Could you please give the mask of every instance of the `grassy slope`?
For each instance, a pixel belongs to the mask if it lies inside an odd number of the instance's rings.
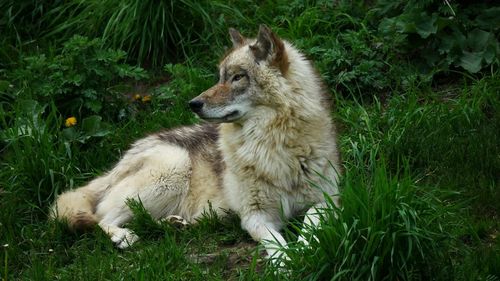
[[[145,213],[136,207],[137,219],[129,225],[143,238],[133,249],[118,251],[100,230],[77,234],[68,232],[62,226],[46,222],[46,212],[56,193],[81,184],[110,167],[133,140],[155,130],[196,122],[185,106],[187,100],[210,85],[215,69],[206,66],[215,60],[214,55],[196,54],[189,68],[169,67],[175,79],[166,86],[157,89],[151,105],[141,107],[133,118],[113,124],[112,133],[102,138],[94,137],[84,144],[62,141],[61,132],[62,118],[52,106],[39,108],[19,102],[1,103],[0,124],[7,134],[1,136],[9,145],[3,149],[0,177],[0,244],[5,246],[0,251],[0,277],[7,280],[148,280],[297,279],[379,280],[383,279],[500,280],[500,241],[497,237],[500,226],[498,220],[500,193],[498,189],[500,128],[499,75],[491,72],[478,80],[458,75],[452,83],[440,90],[420,85],[417,79],[411,81],[413,70],[389,64],[388,50],[374,49],[371,44],[380,41],[367,32],[364,23],[348,16],[327,18],[318,25],[319,9],[282,8],[273,12],[290,15],[280,19],[256,9],[254,21],[288,22],[288,29],[277,29],[280,34],[291,39],[314,59],[336,96],[335,118],[341,127],[340,142],[347,174],[342,181],[344,209],[335,219],[325,216],[325,226],[317,233],[319,241],[313,241],[314,248],[305,249],[292,243],[290,250],[290,276],[276,276],[262,260],[259,249],[241,229],[237,217],[222,220],[209,216],[198,225],[180,229],[152,222]],[[337,72],[350,65],[369,65],[368,69],[356,68],[347,73],[351,78],[337,76]],[[285,231],[290,241],[294,241],[299,223],[293,221]],[[373,100],[370,90],[390,95],[379,95],[382,101]],[[358,100],[367,99],[371,102],[354,102],[352,96]],[[29,127],[29,134],[17,134]],[[214,48],[213,52],[222,53],[221,48]]]
[[[423,102],[410,95],[391,99],[384,105],[363,106],[348,100],[339,99],[336,116],[342,127],[341,142],[347,173],[343,186],[345,210],[338,222],[330,220],[320,236],[319,252],[291,247],[293,275],[308,278],[323,278],[339,272],[344,280],[369,276],[371,267],[365,268],[359,263],[371,264],[379,274],[389,274],[379,266],[397,266],[425,279],[432,276],[448,280],[471,280],[499,273],[500,245],[496,237],[499,225],[496,219],[499,199],[497,187],[499,129],[498,114],[498,75],[464,86],[459,98],[448,102],[437,101]],[[1,250],[6,265],[2,275],[35,280],[106,280],[110,279],[153,280],[168,278],[189,280],[238,278],[247,279],[274,278],[263,269],[259,254],[247,235],[239,229],[237,218],[221,221],[209,217],[199,225],[180,230],[164,225],[156,225],[143,216],[131,225],[144,238],[132,250],[118,251],[100,230],[84,234],[71,234],[61,227],[45,221],[45,208],[40,209],[30,202],[38,200],[37,188],[19,185],[24,181],[36,180],[24,175],[26,166],[18,162],[4,163],[3,173],[10,175],[2,195],[2,224],[1,241],[10,245]],[[85,172],[104,169],[110,166],[109,158],[117,158],[111,151],[119,151],[144,130],[153,130],[179,115],[173,110],[170,114],[157,113],[126,125],[116,131],[101,148],[91,148],[83,154],[91,168],[82,168]],[[24,150],[39,156],[33,164],[38,167],[52,157],[51,144],[25,144]],[[391,263],[389,257],[393,251],[403,255],[412,249],[410,243],[416,243],[411,257],[399,259],[408,262],[409,268]],[[382,219],[383,208],[391,216],[401,214],[399,218]],[[387,232],[366,237],[367,230]],[[397,241],[380,237],[385,235],[396,235]],[[352,241],[342,242],[343,237],[351,237]],[[125,135],[129,136],[127,141],[118,141]],[[261,269],[257,275],[251,272],[256,268]],[[334,233],[343,233],[336,241]],[[44,206],[50,203],[41,198]],[[390,194],[398,198],[385,198]]]

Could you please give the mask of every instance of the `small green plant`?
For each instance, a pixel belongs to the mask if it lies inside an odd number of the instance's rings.
[[[329,85],[338,92],[347,96],[351,95],[366,98],[374,93],[388,92],[390,84],[394,84],[391,76],[386,74],[391,71],[392,66],[385,62],[387,54],[387,47],[380,42],[376,43],[377,38],[372,34],[366,30],[356,31],[349,30],[339,34],[336,39],[322,45],[311,47],[308,52],[317,59],[317,65],[320,69],[329,74],[325,78]]]
[[[175,236],[175,228],[167,223],[155,220],[143,205],[139,198],[139,200],[128,199],[127,205],[133,213],[133,219],[126,226],[133,229],[136,234],[142,239],[157,240],[164,237],[168,235]]]
[[[165,65],[164,69],[171,79],[168,84],[165,84],[155,88],[152,92],[152,108],[156,111],[169,111],[172,116],[176,116],[176,120],[172,120],[172,125],[176,124],[179,125],[178,120],[189,120],[188,123],[193,123],[197,120],[193,114],[187,108],[188,101],[213,85],[215,78],[213,74],[206,69],[198,67],[189,62],[185,64],[169,64]]]
[[[102,40],[96,39],[91,40],[81,36],[73,36],[64,46],[60,54],[53,56],[43,54],[24,57],[21,67],[15,70],[11,76],[12,82],[18,87],[17,97],[30,97],[43,103],[54,102],[63,116],[83,116],[91,114],[104,115],[109,118],[116,118],[118,111],[124,107],[126,103],[122,93],[115,90],[115,86],[125,79],[142,79],[148,77],[143,69],[122,63],[127,54],[123,51],[104,48]]]
[[[199,94],[213,85],[216,81],[214,74],[210,72],[205,69],[197,67],[192,63],[185,64],[169,64],[165,65],[164,70],[173,78],[168,85],[168,91],[174,91],[173,94],[177,96],[183,97],[192,98]]]
[[[103,137],[111,133],[111,129],[109,124],[102,121],[102,117],[96,115],[84,117],[80,125],[76,124],[77,120],[72,123],[71,121],[73,117],[68,118],[65,123],[66,128],[62,129],[62,134],[65,140],[69,142],[77,141],[83,144],[88,140],[93,137]]]
[[[0,124],[2,128],[0,135],[0,141],[6,152],[2,155],[4,161],[2,169],[13,169],[17,171],[16,176],[11,176],[7,173],[1,173],[1,178],[10,184],[6,190],[11,192],[15,190],[20,194],[24,194],[23,199],[33,204],[32,208],[36,206],[40,207],[48,203],[54,195],[72,181],[72,176],[76,173],[70,146],[61,141],[56,133],[62,126],[62,122],[56,111],[54,104],[41,104],[33,100],[20,100],[12,107],[1,105],[0,110]],[[29,191],[23,186],[37,186],[36,190]],[[36,157],[26,157],[26,155],[36,155]],[[21,183],[21,188],[17,185]]]

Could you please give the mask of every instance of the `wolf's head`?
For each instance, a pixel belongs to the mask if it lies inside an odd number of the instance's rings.
[[[288,70],[289,64],[284,42],[279,38],[265,25],[261,25],[256,39],[248,39],[244,37],[236,30],[231,28],[229,32],[233,46],[231,50],[222,60],[219,66],[220,79],[218,83],[189,102],[189,106],[199,117],[208,121],[220,123],[227,122],[234,122],[238,120],[244,120],[250,110],[257,106],[271,106],[270,98],[267,92],[269,88],[276,87],[285,76]]]

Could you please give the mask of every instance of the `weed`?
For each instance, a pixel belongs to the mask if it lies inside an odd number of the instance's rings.
[[[23,58],[23,65],[12,74],[11,80],[19,89],[16,96],[30,97],[41,102],[55,102],[60,112],[65,116],[75,116],[80,117],[90,113],[97,114],[104,114],[103,107],[106,106],[106,114],[108,118],[118,116],[118,111],[124,107],[124,100],[121,95],[112,88],[118,79],[141,79],[146,77],[146,73],[140,68],[130,66],[121,62],[125,57],[125,52],[103,48],[101,40],[96,39],[92,40],[79,36],[75,36],[65,43],[62,53],[53,57],[43,54]]]

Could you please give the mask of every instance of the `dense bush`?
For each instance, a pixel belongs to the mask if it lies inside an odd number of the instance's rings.
[[[368,4],[348,1],[305,1],[279,2],[274,9],[250,7],[260,12],[254,16],[260,20],[276,23],[279,27],[278,32],[286,37],[293,38],[295,43],[309,54],[324,75],[331,88],[336,90],[345,96],[354,94],[356,98],[369,99],[374,95],[384,99],[396,91],[416,85],[423,88],[435,82],[434,75],[445,73],[449,78],[451,72],[458,70],[474,73],[498,68],[500,51],[498,42],[499,30],[500,7],[483,3],[462,3],[430,0],[422,1],[381,1]],[[285,17],[281,14],[292,15]]]
[[[90,114],[102,114],[116,118],[119,112],[124,106],[125,99],[122,93],[116,90],[118,85],[125,79],[142,79],[148,77],[143,69],[123,63],[127,53],[122,51],[104,48],[102,40],[96,39],[91,40],[85,37],[74,36],[65,43],[60,53],[56,55],[44,54],[23,57],[20,65],[10,76],[11,82],[19,90],[14,94],[14,98],[32,98],[43,103],[54,102],[64,116],[82,116]]]
[[[477,73],[482,69],[491,65],[499,65],[500,46],[498,40],[500,21],[500,7],[491,7],[483,3],[457,3],[453,1],[379,1],[376,12],[382,19],[379,26],[380,32],[390,38],[400,38],[402,49],[398,50],[421,58],[420,63],[429,69],[446,70],[452,67],[459,67],[471,73]],[[396,33],[406,35],[403,37],[394,36]]]

